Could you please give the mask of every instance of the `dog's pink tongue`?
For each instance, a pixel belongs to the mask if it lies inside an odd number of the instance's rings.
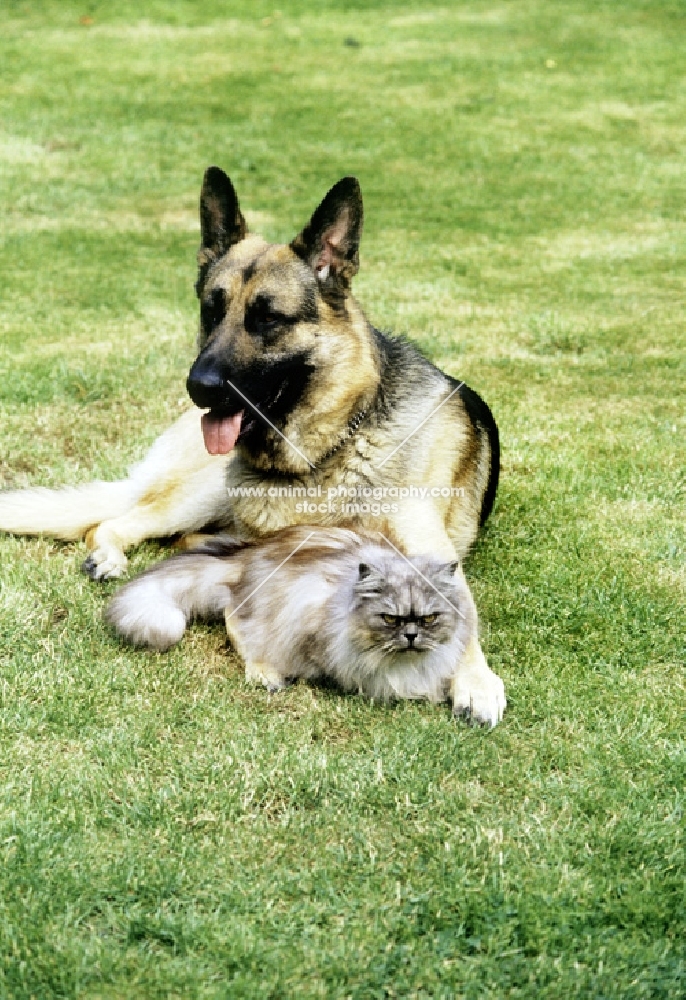
[[[233,416],[221,417],[214,416],[210,413],[203,414],[201,424],[205,447],[209,454],[214,455],[227,454],[233,449],[240,432],[243,413],[239,412]]]

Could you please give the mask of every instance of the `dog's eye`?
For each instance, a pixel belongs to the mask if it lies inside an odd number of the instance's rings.
[[[422,625],[425,626],[435,624],[439,617],[437,613],[433,613],[422,617],[420,620]]]
[[[400,620],[398,616],[387,614],[382,614],[381,617],[384,623],[389,626],[396,627],[399,623]]]
[[[226,301],[224,293],[221,289],[214,289],[208,298],[201,303],[201,324],[204,332],[207,334],[211,333],[223,320],[226,314]]]
[[[274,309],[270,299],[264,296],[259,296],[246,306],[244,323],[246,331],[252,335],[268,335],[289,322],[289,318]]]

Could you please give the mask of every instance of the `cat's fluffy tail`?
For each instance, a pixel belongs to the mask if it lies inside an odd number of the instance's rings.
[[[117,592],[107,605],[105,617],[123,639],[137,646],[146,646],[163,652],[181,640],[190,619],[197,618],[209,620],[220,617],[231,602],[231,586],[239,582],[241,571],[239,563],[226,557],[240,546],[224,548],[225,556],[199,552],[183,553],[166,560],[133,579]]]

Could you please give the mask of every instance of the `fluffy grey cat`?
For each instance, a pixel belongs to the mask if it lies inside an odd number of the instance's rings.
[[[401,698],[446,700],[456,668],[470,639],[476,636],[477,620],[474,602],[456,563],[445,563],[431,557],[405,559],[383,541],[345,529],[293,527],[260,542],[244,544],[221,536],[197,550],[177,555],[157,565],[125,585],[110,601],[105,616],[122,637],[133,644],[165,650],[180,640],[190,619],[225,617],[228,634],[245,663],[247,679],[258,680],[274,692],[296,678],[331,678],[347,691],[358,691],[378,700]]]

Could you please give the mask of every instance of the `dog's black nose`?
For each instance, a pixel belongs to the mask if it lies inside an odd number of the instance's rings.
[[[215,360],[209,355],[200,354],[192,366],[186,384],[187,390],[192,401],[200,408],[215,408],[220,406],[226,401],[227,391],[225,380]]]

